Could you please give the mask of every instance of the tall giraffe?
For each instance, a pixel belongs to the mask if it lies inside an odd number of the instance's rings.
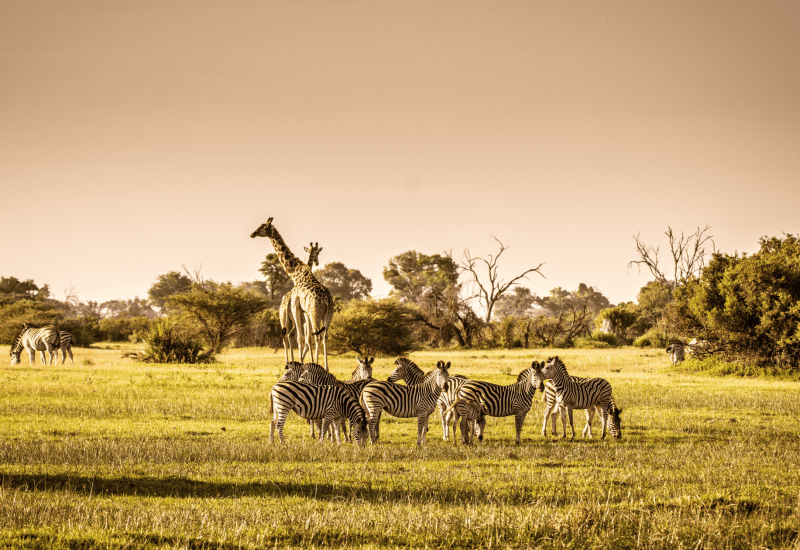
[[[260,237],[266,237],[270,239],[276,253],[282,266],[294,283],[294,289],[299,299],[299,304],[305,314],[305,319],[308,323],[305,332],[306,344],[310,346],[310,336],[314,336],[315,345],[314,354],[314,363],[318,362],[319,346],[320,338],[322,341],[325,367],[328,371],[327,348],[327,339],[328,329],[334,313],[334,305],[330,291],[315,278],[308,266],[300,261],[290,250],[272,223],[273,218],[269,218],[267,222],[261,225],[251,234],[251,238]]]
[[[303,315],[299,300],[293,287],[289,292],[284,295],[281,302],[279,310],[279,315],[281,327],[281,335],[285,352],[286,362],[294,361],[293,346],[291,343],[291,335],[294,330],[297,329],[296,337],[300,361],[303,362],[307,349],[304,345]],[[308,259],[306,263],[312,272],[314,265],[319,266],[319,262],[318,258],[322,248],[316,243],[311,242],[309,247],[303,247],[308,254]]]

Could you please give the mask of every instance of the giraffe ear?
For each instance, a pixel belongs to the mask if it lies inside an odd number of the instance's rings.
[[[308,247],[304,247],[304,251],[306,252],[310,252],[310,249]]]

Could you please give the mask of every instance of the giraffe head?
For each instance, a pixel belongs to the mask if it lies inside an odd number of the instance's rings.
[[[272,225],[273,218],[271,216],[267,222],[258,227],[251,235],[251,238],[260,237],[272,237],[274,228]]]
[[[307,265],[310,267],[315,266],[319,267],[319,262],[318,258],[322,248],[318,246],[318,242],[313,244],[313,242],[309,244],[309,247],[304,247],[304,249],[309,255]]]

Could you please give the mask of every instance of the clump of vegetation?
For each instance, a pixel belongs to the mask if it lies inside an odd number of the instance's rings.
[[[574,342],[576,348],[587,349],[604,349],[618,346],[618,342],[617,337],[613,334],[600,331],[596,331],[590,335],[592,336],[576,338]]]
[[[696,338],[704,343],[693,350],[699,358],[716,356],[725,361],[742,365],[773,366],[785,370],[800,370],[800,238],[787,234],[783,239],[775,237],[760,239],[760,251],[752,255],[715,253],[701,275],[675,291],[675,301],[667,311],[671,331],[687,339]]]
[[[385,299],[381,300],[353,300],[347,303],[337,315],[335,323],[330,326],[329,346],[341,352],[354,351],[361,355],[402,355],[414,349],[415,343],[411,323],[413,312],[408,306],[404,306],[394,299]]]
[[[632,344],[633,346],[642,348],[646,347],[661,348],[665,348],[669,345],[670,340],[666,332],[661,329],[654,327],[641,336],[635,339]]]
[[[216,354],[211,351],[206,351],[201,341],[181,331],[171,322],[165,319],[161,319],[152,324],[151,328],[143,337],[144,349],[134,352],[127,353],[123,356],[145,363],[186,363],[193,364],[214,362]]]

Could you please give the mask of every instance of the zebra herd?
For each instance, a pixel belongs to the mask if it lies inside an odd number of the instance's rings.
[[[15,339],[12,344],[10,353],[12,365],[21,363],[21,355],[23,348],[28,351],[31,364],[35,363],[36,351],[41,352],[42,363],[47,365],[57,363],[59,350],[61,352],[62,360],[61,364],[64,364],[68,353],[72,365],[74,364],[72,350],[73,336],[67,332],[58,330],[55,326],[50,325],[42,327],[38,327],[25,323],[22,330]],[[49,362],[46,358],[45,352],[49,353]]]
[[[397,418],[417,418],[417,446],[425,445],[429,418],[437,407],[441,415],[444,441],[449,439],[449,423],[453,422],[453,442],[457,443],[457,428],[461,429],[462,442],[469,445],[475,437],[482,442],[486,424],[486,417],[515,416],[516,444],[520,444],[522,427],[537,390],[542,391],[545,408],[542,435],[546,435],[547,423],[552,414],[553,432],[556,436],[556,414],[561,416],[563,429],[561,438],[565,438],[567,417],[574,440],[573,409],[585,409],[586,423],[582,436],[592,437],[591,424],[595,412],[601,417],[603,439],[607,429],[615,439],[621,437],[620,415],[622,410],[615,402],[609,382],[600,378],[582,378],[570,376],[563,362],[557,356],[541,362],[533,361],[530,367],[521,372],[514,384],[502,385],[469,379],[461,375],[450,375],[451,362],[438,361],[435,368],[426,373],[408,358],[400,357],[395,360],[395,367],[385,382],[372,377],[373,358],[357,358],[358,366],[348,381],[340,381],[318,364],[312,363],[287,362],[283,376],[270,390],[270,443],[274,443],[274,433],[277,428],[280,441],[285,443],[283,430],[289,412],[293,411],[310,423],[312,438],[317,425],[321,442],[330,434],[339,444],[342,432],[347,439],[344,421],[350,421],[350,437],[359,445],[376,444],[380,436],[380,419],[384,412]],[[406,385],[396,384],[402,379]]]

